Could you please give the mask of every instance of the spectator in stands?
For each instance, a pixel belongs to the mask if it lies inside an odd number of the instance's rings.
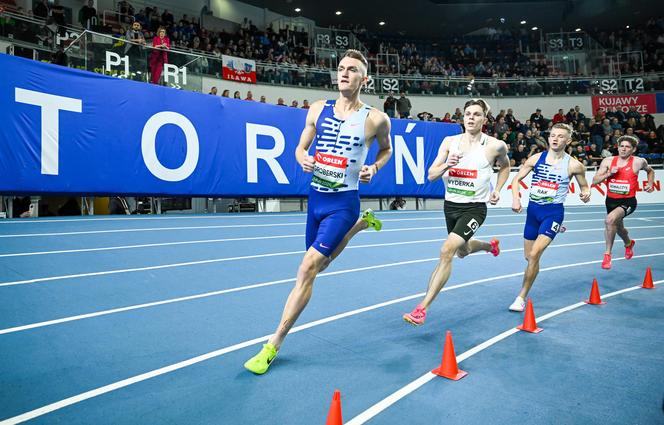
[[[247,91],[246,97],[245,100],[250,101],[254,101],[253,97],[253,93],[251,91]]]
[[[154,84],[159,84],[164,65],[168,63],[168,51],[170,48],[170,40],[166,33],[165,27],[159,27],[157,33],[152,42],[153,46],[153,50],[151,52],[149,60],[149,64],[151,72],[151,82]]]
[[[397,101],[397,111],[400,118],[407,118],[410,116],[410,112],[412,107],[410,100],[405,96],[405,92],[401,92],[400,97]]]
[[[498,117],[498,123],[496,124],[495,131],[498,135],[498,139],[502,139],[504,133],[505,134],[506,133],[509,128],[509,127],[505,121],[505,117],[501,115],[499,119]]]
[[[632,118],[636,121],[638,121],[640,119],[641,115],[637,110],[635,106],[631,106],[630,105],[629,110],[626,115],[626,117],[629,121],[630,118]]]
[[[541,113],[541,109],[537,108],[535,113],[533,113],[530,117],[530,119],[531,123],[535,125],[538,129],[543,127],[545,119],[544,118]]]
[[[564,114],[563,109],[559,109],[557,114],[554,115],[552,119],[553,124],[561,123],[565,123],[566,121],[566,117]]]
[[[611,119],[610,117],[611,122],[611,126],[614,131],[618,129],[618,130],[622,130],[623,127],[622,126],[618,120],[619,119],[615,116],[614,115]],[[607,117],[608,119],[609,115],[607,112]]]
[[[459,122],[460,119],[462,122],[462,114],[460,108],[456,108],[454,113],[451,118],[453,122]]]
[[[207,94],[214,95],[216,96],[218,92],[217,87],[213,86],[212,88],[211,86],[210,92]]]
[[[589,149],[587,153],[587,157],[588,165],[593,166],[598,166],[602,159],[602,155],[601,150],[599,150],[596,144],[591,144]]]
[[[241,96],[240,91],[235,91],[233,97],[235,99],[241,99]]]
[[[600,149],[603,147],[605,137],[603,128],[601,124],[597,123],[595,119],[591,118],[589,122],[590,140],[591,143],[595,143]]]
[[[127,23],[131,21],[130,16],[134,16],[134,7],[129,3],[125,0],[122,0],[117,3],[117,11],[121,14],[120,19],[123,22]],[[147,18],[148,17],[144,16],[144,22],[142,22],[143,26],[147,24]],[[140,14],[145,12],[142,9],[139,13]],[[138,20],[138,18],[135,19]]]
[[[609,111],[606,112],[606,118],[612,119],[614,117],[618,119],[618,121],[622,123],[622,122],[626,120],[625,114],[614,106],[612,107],[611,107]]]
[[[131,62],[135,62],[135,60],[143,55],[143,46],[147,45],[142,29],[141,22],[136,21],[132,23],[131,28],[126,32],[125,36],[126,40],[130,41],[132,43],[125,43],[125,54],[128,54]]]
[[[277,106],[287,106],[284,101],[284,99],[280,97],[281,98],[278,98],[277,102]]]
[[[525,144],[517,144],[516,150],[512,152],[511,166],[513,167],[522,165],[530,155],[525,149]],[[521,134],[523,133],[518,133]]]
[[[303,104],[301,108],[304,109],[309,109],[310,107],[309,103],[307,99],[304,99],[303,102]]]
[[[291,107],[298,108],[298,104],[299,105],[297,100],[293,100],[291,104]]]
[[[222,95],[220,96],[225,97],[229,97],[230,95],[230,91],[227,89],[226,89],[222,91]]]
[[[602,122],[602,127],[603,135],[605,136],[609,135],[609,136],[613,134],[613,130],[610,124],[610,123],[609,119],[604,118]]]
[[[51,63],[58,65],[67,67],[68,65],[68,58],[63,49],[63,45],[59,45],[57,51],[52,55],[51,59]]]
[[[446,123],[450,123],[452,122],[450,113],[449,112],[445,114],[441,121],[442,122]]]
[[[584,144],[589,144],[590,138],[590,132],[586,126],[584,121],[580,121],[577,127],[576,132],[578,139]]]
[[[49,16],[50,12],[50,8],[47,0],[42,0],[34,6],[33,12],[33,16],[46,20],[45,19]]]
[[[260,103],[266,103],[266,98],[263,94],[261,97],[260,95]]]
[[[581,145],[578,145],[575,150],[572,151],[571,156],[576,159],[584,165],[588,165],[587,158],[586,160],[587,155],[585,151]]]
[[[506,115],[504,116],[506,124],[509,126],[510,129],[515,130],[517,121],[513,114],[513,109],[508,107]]]
[[[655,131],[650,131],[647,136],[645,140],[648,146],[648,151],[651,153],[656,153],[660,154],[664,153],[664,144],[662,140]]]
[[[418,119],[424,121],[432,121],[433,116],[434,115],[428,112],[424,111],[417,114]]]
[[[97,13],[96,9],[94,7],[94,0],[88,0],[87,4],[82,7],[79,12],[78,17],[78,21],[81,25],[83,27],[87,29],[92,29],[93,25],[96,25]]]
[[[63,26],[65,25],[65,11],[64,7],[60,4],[60,0],[56,0],[51,8],[50,12],[56,24]]]
[[[169,10],[165,9],[161,16],[161,21],[163,25],[168,26],[173,26],[175,22],[174,16],[173,16]]]
[[[645,116],[641,116],[638,121],[634,127],[634,133],[641,139],[645,139],[649,132],[649,129],[646,122],[646,118]]]
[[[393,96],[393,92],[390,91],[384,102],[383,107],[385,113],[391,118],[395,118],[396,114],[396,107],[397,101]]]

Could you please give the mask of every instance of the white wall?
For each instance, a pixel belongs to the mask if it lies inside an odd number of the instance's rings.
[[[516,118],[522,120],[528,119],[533,112],[538,108],[542,109],[544,116],[550,119],[561,108],[567,111],[577,105],[581,106],[581,111],[589,117],[591,108],[591,96],[562,96],[554,97],[550,96],[542,97],[528,96],[530,97],[496,98],[486,98],[495,115],[501,109],[513,108]],[[265,95],[268,103],[276,104],[278,98],[282,96],[288,106],[292,100],[297,100],[301,106],[303,98],[310,102],[321,99],[335,99],[338,95],[338,91],[280,86],[244,84],[230,81],[203,77],[203,93],[208,93],[212,86],[216,86],[220,95],[224,89],[230,89],[231,95],[235,90],[239,90],[244,98],[248,89],[252,91],[254,99],[258,100],[261,95]],[[441,117],[447,112],[454,112],[455,108],[462,107],[467,99],[466,97],[420,96],[409,96],[413,107],[411,112],[414,117],[418,112],[426,111]],[[384,100],[375,95],[363,94],[361,97],[364,102],[381,110]]]

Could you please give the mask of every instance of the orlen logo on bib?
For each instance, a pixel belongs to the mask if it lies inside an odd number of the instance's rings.
[[[478,171],[476,170],[474,170],[453,168],[449,170],[449,176],[451,177],[468,178],[477,178]]]
[[[340,157],[326,154],[316,151],[315,157],[315,161],[323,165],[331,166],[339,168],[346,168],[348,159],[344,157]]]

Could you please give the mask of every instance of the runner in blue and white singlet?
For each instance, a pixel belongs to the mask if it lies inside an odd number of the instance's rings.
[[[269,339],[260,352],[246,362],[243,367],[256,374],[264,374],[273,362],[284,339],[307,304],[312,294],[314,280],[344,248],[351,238],[360,231],[370,227],[380,231],[381,223],[369,209],[359,218],[360,204],[358,182],[370,183],[373,177],[390,159],[392,152],[390,136],[390,121],[387,115],[362,103],[359,98],[360,90],[367,82],[368,62],[361,52],[350,49],[343,55],[337,68],[338,100],[315,101],[308,110],[304,127],[295,153],[295,157],[305,173],[312,173],[307,207],[306,252],[297,272],[296,282],[286,301],[281,319],[274,334]],[[378,143],[378,151],[374,164],[364,164],[369,147],[374,140]],[[313,143],[315,152],[309,152]]]
[[[339,244],[357,221],[360,210],[360,202],[358,188],[359,174],[367,155],[368,147],[365,138],[366,121],[371,108],[364,104],[345,120],[336,117],[334,111],[336,101],[332,100],[325,103],[316,123],[315,147],[313,173],[309,195],[309,206],[307,210],[306,249],[313,247],[326,257],[330,257]]]
[[[524,228],[524,254],[528,264],[523,279],[522,287],[518,295],[509,307],[510,311],[522,312],[525,308],[525,300],[539,271],[539,261],[544,251],[559,232],[564,218],[564,203],[568,192],[571,176],[575,177],[579,185],[579,195],[582,202],[587,203],[590,198],[590,189],[585,177],[585,166],[565,152],[565,148],[572,138],[572,127],[563,123],[553,124],[548,140],[549,146],[547,151],[531,156],[521,167],[512,181],[512,210],[517,213],[521,213],[520,183],[533,170],[526,221]]]
[[[559,230],[564,218],[564,209],[563,204],[568,193],[570,180],[569,169],[570,155],[563,152],[563,158],[555,163],[547,163],[548,150],[541,153],[533,169],[526,222],[524,229],[524,239],[535,240],[540,233],[554,239]]]

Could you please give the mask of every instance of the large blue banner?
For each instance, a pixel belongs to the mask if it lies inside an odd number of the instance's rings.
[[[46,194],[51,193],[152,195],[285,197],[307,195],[311,175],[302,172],[294,157],[294,151],[305,122],[306,110],[206,95],[124,80],[0,54],[0,193]],[[396,196],[443,197],[442,182],[428,183],[425,174],[445,136],[461,132],[458,125],[392,119],[393,157],[370,184],[361,184],[361,196]],[[366,163],[372,163],[378,150],[375,142]]]

